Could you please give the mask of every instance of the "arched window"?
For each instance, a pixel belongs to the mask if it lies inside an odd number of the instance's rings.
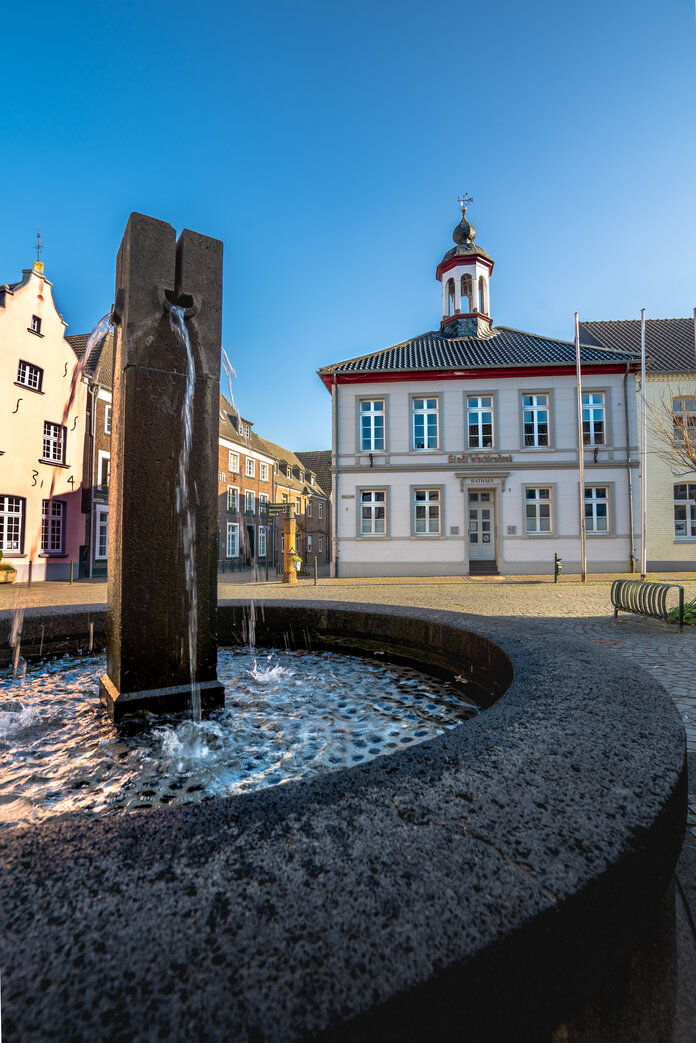
[[[486,282],[483,276],[480,276],[478,281],[479,301],[479,311],[487,316],[488,310],[487,291]]]
[[[455,287],[453,279],[449,279],[447,283],[447,312],[448,316],[453,316],[455,309]]]
[[[469,274],[464,274],[461,278],[461,310],[465,313],[469,313],[473,310],[472,305],[473,291],[472,276]]]

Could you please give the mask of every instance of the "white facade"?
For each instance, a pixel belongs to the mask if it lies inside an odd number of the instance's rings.
[[[561,555],[566,574],[580,571],[580,496],[577,444],[576,384],[574,375],[489,377],[483,371],[475,379],[449,378],[431,379],[425,373],[408,380],[339,384],[333,393],[336,406],[336,495],[338,576],[459,575],[468,573],[471,562],[491,562],[501,574],[553,573],[554,553]],[[627,403],[622,373],[602,373],[585,376],[582,387],[598,425],[603,410],[603,440],[585,448],[585,472],[588,572],[629,571],[632,547],[627,458],[626,405],[630,432],[636,433],[635,380],[629,374]],[[373,438],[373,451],[364,449],[362,415],[375,416],[371,403],[383,403],[383,441]],[[424,411],[429,416],[431,444],[435,427],[435,447],[415,448]],[[490,403],[492,432],[477,424]],[[638,521],[638,481],[633,479],[633,519]],[[633,433],[630,459],[635,469],[638,453]],[[546,405],[546,426],[536,423]],[[548,442],[541,445],[525,445],[525,441]],[[529,423],[523,431],[524,412]]]

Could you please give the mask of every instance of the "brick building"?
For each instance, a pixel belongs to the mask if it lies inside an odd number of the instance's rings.
[[[306,465],[297,454],[277,444],[264,439],[260,439],[267,453],[275,459],[274,486],[275,502],[291,503],[295,506],[296,529],[296,551],[307,568],[313,568],[315,559],[318,566],[330,562],[329,511],[330,497],[319,484],[316,472]],[[283,549],[282,525],[278,524],[272,533],[275,541],[274,552],[277,560],[281,561]]]

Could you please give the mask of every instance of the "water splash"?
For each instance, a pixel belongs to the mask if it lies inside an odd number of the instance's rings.
[[[176,506],[180,519],[180,529],[183,546],[186,587],[188,598],[188,647],[191,683],[191,700],[193,721],[201,721],[201,696],[197,665],[198,610],[197,577],[195,564],[196,520],[191,505],[191,496],[189,488],[189,466],[193,427],[193,406],[195,383],[195,365],[190,341],[184,319],[184,307],[172,306],[169,312],[170,327],[185,350],[187,367],[185,395],[182,412],[183,418],[183,437],[179,456],[178,479],[176,491]]]
[[[21,655],[21,640],[24,616],[24,607],[16,607],[13,612],[9,643],[13,650],[12,663],[13,679],[20,679],[26,674],[26,662]]]
[[[84,369],[95,346],[105,338],[111,328],[111,311],[101,318],[89,335],[81,362],[81,369]]]
[[[221,363],[226,376],[229,394],[228,400],[237,421],[236,427],[238,432],[247,444],[249,440],[245,432],[241,417],[234,400],[232,388],[232,380],[236,378],[236,373],[223,346],[221,346]]]

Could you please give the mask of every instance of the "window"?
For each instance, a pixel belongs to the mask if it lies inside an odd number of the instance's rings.
[[[261,481],[266,482],[268,481],[268,472],[269,474],[268,464],[264,463],[260,463],[260,474],[259,476]]]
[[[105,407],[104,433],[111,436],[112,424],[112,404],[106,404]]]
[[[479,312],[485,315],[488,315],[487,287],[485,278],[483,276],[479,276],[478,284],[479,298]]]
[[[300,498],[296,498],[295,502],[296,512],[297,515],[301,515],[302,511],[302,502]]]
[[[582,393],[582,412],[583,444],[590,446],[605,445],[605,408],[603,392]]]
[[[319,502],[318,505],[318,519],[321,520],[323,519],[323,503]]]
[[[527,534],[542,534],[551,532],[551,497],[550,488],[526,488],[525,493],[525,530]]]
[[[307,538],[307,552],[308,554],[312,552],[313,546],[313,539],[312,535],[308,535]]]
[[[98,453],[97,476],[97,485],[100,492],[107,492],[110,480],[110,453],[105,451],[100,450]]]
[[[227,522],[226,555],[229,558],[239,556],[239,523]]]
[[[245,439],[249,440],[251,433],[251,427],[248,423],[244,423],[243,428],[244,435]]]
[[[608,529],[608,487],[585,487],[585,520],[587,533],[606,533]]]
[[[453,279],[449,279],[446,285],[447,299],[447,316],[453,316],[455,309],[455,285]]]
[[[247,490],[245,492],[245,514],[255,514],[255,492]]]
[[[674,485],[674,499],[675,539],[696,539],[696,483],[682,483]]]
[[[66,502],[44,499],[42,505],[41,552],[47,554],[64,554],[64,547]]]
[[[18,368],[17,383],[37,392],[41,392],[42,388],[43,371],[41,368],[20,360]]]
[[[285,554],[285,537],[283,533],[281,536],[281,553]]]
[[[258,530],[258,552],[257,556],[260,558],[265,558],[267,554],[267,527],[263,525],[259,525]]]
[[[323,552],[323,536],[320,535],[318,538],[318,549],[320,553]]]
[[[24,498],[12,496],[0,496],[0,549],[4,553],[23,553],[24,526],[24,510],[25,502]]]
[[[523,430],[525,447],[545,447],[549,445],[548,400],[549,396],[545,394],[523,395]]]
[[[313,486],[315,481],[315,478],[313,474],[310,474],[306,477],[308,477],[308,481],[311,486]]]
[[[384,399],[378,400],[360,400],[360,448],[361,452],[380,451],[385,451],[385,404]]]
[[[414,398],[412,403],[413,413],[413,449],[418,450],[429,450],[438,448],[438,398]]]
[[[674,442],[683,442],[686,434],[688,442],[696,439],[696,398],[680,395],[672,399],[672,412],[674,420]]]
[[[95,559],[105,560],[108,555],[108,517],[109,511],[108,507],[102,506],[97,506],[96,511],[95,555]]]
[[[56,462],[65,463],[66,427],[46,421],[44,422],[43,445],[43,455],[42,459],[47,462]]]
[[[386,492],[382,490],[363,490],[360,495],[361,499],[360,535],[377,536],[386,535]]]
[[[313,506],[312,501],[308,499],[307,503],[307,507],[306,512],[308,518],[312,518]]]
[[[269,501],[269,497],[268,494],[259,494],[259,514],[264,516],[267,515],[267,505]]]
[[[251,458],[247,457],[246,462],[246,468],[245,472],[247,477],[255,477],[255,461]]]
[[[472,274],[465,274],[461,276],[461,310],[470,313],[474,310],[472,306],[473,292]]]
[[[239,490],[237,487],[229,486],[227,488],[227,510],[233,512],[239,512]]]
[[[228,466],[228,471],[233,474],[239,474],[239,456],[237,453],[229,451],[229,455]]]
[[[468,396],[467,402],[468,448],[493,448],[493,396]]]
[[[440,489],[415,489],[414,494],[414,535],[440,535]]]
[[[283,503],[288,503],[288,494],[284,494],[286,493],[282,494],[281,501]]]
[[[31,331],[37,334],[41,334],[41,318],[33,314],[31,320],[31,325],[29,328]]]

